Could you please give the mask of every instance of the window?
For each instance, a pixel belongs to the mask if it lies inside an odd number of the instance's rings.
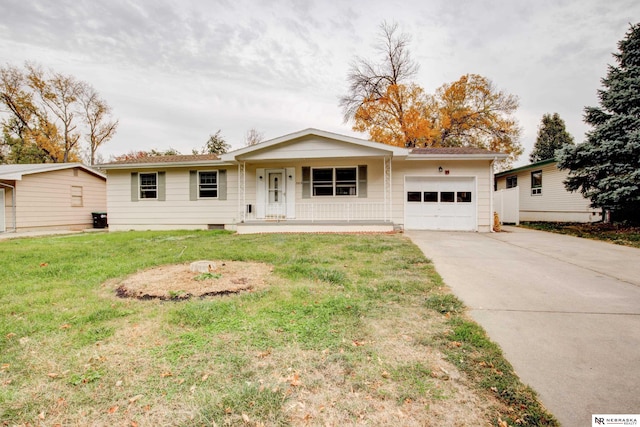
[[[218,198],[218,173],[215,171],[203,171],[198,173],[199,178],[198,179],[199,186],[198,187],[198,198]]]
[[[424,192],[424,202],[438,202],[438,192]]]
[[[532,171],[531,174],[531,194],[534,195],[541,195],[542,193],[542,172],[543,171],[540,170],[536,171]]]
[[[342,168],[316,168],[312,169],[312,182],[313,196],[357,196],[357,167]]]
[[[441,192],[440,195],[440,201],[449,203],[447,202],[453,203],[455,199],[454,194],[456,193],[452,192]]]
[[[157,199],[158,191],[158,186],[157,173],[140,173],[139,177],[140,199]]]
[[[518,187],[517,186],[517,176],[513,175],[515,176],[508,176],[506,179],[506,189]]]
[[[421,193],[419,192],[407,192],[407,202],[421,202]]]
[[[82,207],[83,205],[83,187],[81,186],[71,186],[71,206],[74,207]]]
[[[456,198],[457,203],[471,203],[472,199],[471,194],[471,192],[457,192],[457,200]]]
[[[335,191],[336,195],[341,196],[355,196],[357,187],[357,168],[335,168],[336,182],[336,187]]]

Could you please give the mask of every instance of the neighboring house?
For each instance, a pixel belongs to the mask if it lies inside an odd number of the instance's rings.
[[[30,164],[0,165],[0,232],[39,229],[81,229],[91,227],[93,223],[92,212],[106,212],[106,176],[90,168],[78,163],[55,163],[53,164]]]
[[[504,154],[469,148],[406,149],[314,129],[307,129],[221,155],[163,156],[99,165],[107,174],[107,203],[110,230],[151,229],[195,229],[218,228],[234,229],[241,233],[279,231],[390,231],[396,229],[423,229],[491,231],[492,219],[493,161],[505,158]]]
[[[512,206],[501,213],[501,217],[517,219],[504,222],[533,221],[560,222],[592,222],[602,220],[601,209],[590,208],[590,201],[586,199],[578,192],[568,192],[563,184],[568,175],[568,171],[558,169],[556,160],[550,159],[495,174],[496,188],[496,209],[499,213],[500,199],[504,200],[505,205]],[[517,200],[511,204],[507,200]],[[510,213],[509,209],[514,209]]]

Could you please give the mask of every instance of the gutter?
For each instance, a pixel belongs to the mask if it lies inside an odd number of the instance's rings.
[[[490,165],[490,186],[491,190],[490,205],[490,233],[494,233],[494,220],[495,216],[494,207],[494,202],[495,182],[494,165],[497,160],[495,156]]]
[[[12,191],[12,214],[13,230],[14,234],[17,230],[16,215],[16,195],[15,186],[12,186],[8,184],[0,183],[0,186],[3,186],[11,189]],[[5,209],[5,206],[2,206],[2,209]]]

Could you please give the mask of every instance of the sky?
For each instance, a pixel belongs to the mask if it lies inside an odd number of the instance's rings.
[[[186,155],[203,146],[210,135],[219,131],[233,149],[244,147],[247,131],[257,129],[267,140],[311,127],[366,139],[368,134],[354,132],[344,120],[338,101],[347,90],[347,73],[355,57],[376,59],[381,22],[397,23],[401,31],[410,35],[409,54],[421,66],[413,81],[430,93],[470,72],[488,77],[498,89],[517,96],[521,102],[516,116],[522,129],[523,154],[515,165],[527,164],[543,114],[558,112],[578,144],[589,129],[582,121],[583,107],[598,104],[597,93],[619,41],[640,17],[639,0],[385,0],[260,0],[107,0],[0,0],[0,65],[22,66],[28,60],[60,73],[69,74],[92,85],[108,103],[119,122],[117,134],[98,151],[104,160],[130,151],[173,148]]]

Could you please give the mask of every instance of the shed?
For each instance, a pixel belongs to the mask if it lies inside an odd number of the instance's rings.
[[[55,163],[53,164],[22,164],[0,165],[0,232],[47,229],[79,229],[90,228],[93,223],[92,212],[106,212],[106,176],[98,171],[79,163]]]

